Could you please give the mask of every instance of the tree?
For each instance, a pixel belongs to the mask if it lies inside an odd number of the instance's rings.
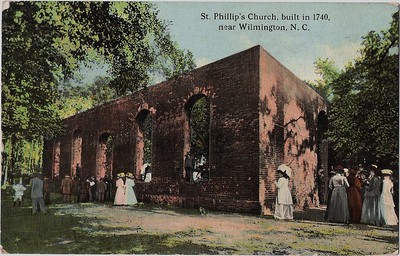
[[[117,93],[110,86],[110,77],[105,77],[99,76],[95,78],[94,83],[80,85],[69,82],[64,84],[60,90],[60,96],[57,100],[57,104],[59,108],[59,113],[62,118],[66,118],[96,106],[100,105],[118,97]]]
[[[190,131],[191,135],[190,144],[191,144],[190,149],[193,154],[198,161],[203,157],[205,158],[205,162],[209,160],[209,134],[210,110],[209,101],[207,97],[203,97],[196,101],[196,102],[191,109],[190,116]]]
[[[382,166],[398,165],[398,133],[399,129],[398,118],[398,102],[399,98],[398,85],[399,78],[398,47],[399,39],[398,28],[398,13],[394,13],[389,29],[379,33],[372,31],[363,37],[361,53],[361,57],[355,60],[354,64],[348,66],[338,78],[332,81],[333,98],[330,113],[330,124],[329,137],[334,146],[338,158],[361,162],[376,163]]]
[[[334,61],[327,58],[325,59],[318,58],[314,63],[315,71],[315,73],[321,76],[321,78],[312,82],[308,82],[310,81],[306,82],[328,100],[332,100],[333,96],[332,87],[332,82],[336,79],[337,79],[341,72],[335,65]]]
[[[10,2],[10,7],[3,12],[2,25],[2,123],[3,136],[13,151],[19,139],[34,140],[54,136],[61,132],[61,121],[57,100],[59,96],[58,89],[73,76],[80,64],[90,61],[101,61],[108,64],[110,77],[109,84],[119,96],[124,95],[145,87],[152,81],[152,74],[172,76],[194,68],[193,56],[190,52],[179,49],[177,43],[172,41],[168,29],[169,23],[158,18],[158,11],[153,4],[144,2],[126,2],[36,1]]]

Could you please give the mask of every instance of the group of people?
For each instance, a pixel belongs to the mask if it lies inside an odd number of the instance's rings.
[[[103,202],[112,198],[112,189],[113,187],[111,179],[109,179],[107,175],[97,180],[96,178],[92,176],[82,179],[77,176],[73,177],[73,178],[69,175],[65,175],[61,182],[60,189],[63,196],[63,202],[92,202],[94,201]]]
[[[393,185],[392,178],[393,172],[389,169],[378,170],[377,165],[371,165],[366,168],[354,168],[348,169],[338,166],[330,172],[328,202],[325,214],[325,219],[330,222],[347,223],[361,223],[379,226],[389,226],[398,224],[398,218],[396,214],[393,196]],[[75,200],[79,202],[96,201],[103,202],[107,199],[114,200],[114,205],[134,205],[138,203],[135,193],[135,178],[133,173],[117,173],[117,178],[114,184],[107,176],[98,180],[93,177],[87,177],[86,179],[72,178],[67,174],[61,181],[61,190],[64,202],[71,202]],[[283,163],[277,169],[278,179],[275,183],[277,191],[274,216],[277,219],[293,219],[294,204],[289,186],[289,182],[292,176],[292,169]],[[35,173],[30,181],[32,205],[32,214],[34,215],[39,211],[46,214],[45,204],[49,204],[50,196],[50,185],[48,177],[42,180],[40,173]],[[14,193],[14,206],[21,205],[23,193],[26,189],[22,184],[22,178],[12,186]]]
[[[207,174],[206,170],[208,170],[208,164],[205,157],[203,155],[197,160],[192,152],[188,152],[185,156],[184,164],[185,168],[185,173],[187,181],[197,183],[201,181],[206,180],[209,178]]]
[[[332,172],[332,176],[329,181],[329,187],[330,191],[328,197],[328,202],[325,219],[330,222],[347,223],[361,223],[379,226],[387,225],[385,226],[397,225],[398,218],[395,212],[395,206],[393,198],[393,182],[391,180],[393,173],[390,169],[384,169],[379,172],[376,165],[367,166],[367,171],[363,168],[355,169],[348,169],[340,167],[336,167]]]
[[[116,191],[114,201],[114,205],[118,206],[127,205],[135,205],[138,203],[134,190],[135,184],[134,179],[134,175],[131,173],[124,173],[122,172],[117,174],[116,187]]]

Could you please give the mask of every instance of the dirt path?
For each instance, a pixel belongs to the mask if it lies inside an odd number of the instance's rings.
[[[398,228],[388,228],[363,225],[345,225],[314,221],[299,220],[289,221],[279,221],[266,217],[215,212],[208,212],[206,216],[201,215],[194,210],[185,212],[181,209],[162,209],[158,207],[114,207],[106,205],[83,204],[78,207],[74,205],[64,205],[57,209],[57,214],[69,214],[77,216],[85,216],[88,220],[93,232],[120,235],[139,234],[161,234],[168,235],[168,243],[173,244],[178,241],[187,241],[194,244],[206,245],[215,249],[216,254],[345,254],[371,255],[398,254]],[[303,216],[307,216],[311,219],[317,219],[321,216],[310,216],[311,212],[302,212]],[[315,211],[317,214],[322,214],[322,211]]]

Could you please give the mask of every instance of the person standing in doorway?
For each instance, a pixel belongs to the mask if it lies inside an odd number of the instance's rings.
[[[293,219],[293,202],[291,194],[289,187],[289,182],[292,172],[290,167],[284,164],[279,166],[277,170],[279,178],[277,182],[275,182],[277,190],[277,194],[275,206],[275,211],[274,215],[275,219]]]
[[[75,174],[78,180],[82,179],[81,178],[82,169],[79,163],[77,163],[76,166],[76,173]]]
[[[40,211],[43,214],[47,214],[47,212],[45,208],[43,196],[43,181],[40,177],[40,174],[36,173],[35,173],[33,177],[30,181],[31,192],[32,206],[32,215],[36,215],[37,213],[37,205],[39,205]]]
[[[192,153],[190,152],[186,154],[185,159],[185,165],[186,177],[189,182],[193,181],[193,177],[194,163],[194,158]]]

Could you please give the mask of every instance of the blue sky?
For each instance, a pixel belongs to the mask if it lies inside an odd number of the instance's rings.
[[[379,31],[388,28],[391,20],[391,15],[398,10],[396,5],[388,3],[367,3],[363,2],[347,3],[343,2],[317,3],[282,2],[278,3],[264,2],[156,2],[160,12],[160,17],[172,22],[170,29],[173,38],[182,48],[190,50],[194,55],[198,67],[207,64],[259,44],[302,80],[313,80],[317,78],[314,68],[313,63],[318,57],[333,59],[339,68],[343,68],[346,63],[353,60],[358,56],[357,51],[361,46],[362,37],[372,30]],[[300,25],[307,23],[307,31],[289,31],[244,31],[237,28],[242,21],[222,20],[212,18],[215,13],[229,13],[241,15],[245,15],[245,22],[257,25],[286,25],[290,27],[291,22]],[[327,14],[330,21],[284,21],[280,18],[282,14],[288,16],[298,14],[301,20],[302,15]],[[257,21],[247,19],[250,13],[261,15],[275,14],[279,19],[275,21],[262,20]],[[236,29],[232,31],[218,31],[219,25],[236,25]],[[201,13],[209,14],[210,20],[201,20]]]

